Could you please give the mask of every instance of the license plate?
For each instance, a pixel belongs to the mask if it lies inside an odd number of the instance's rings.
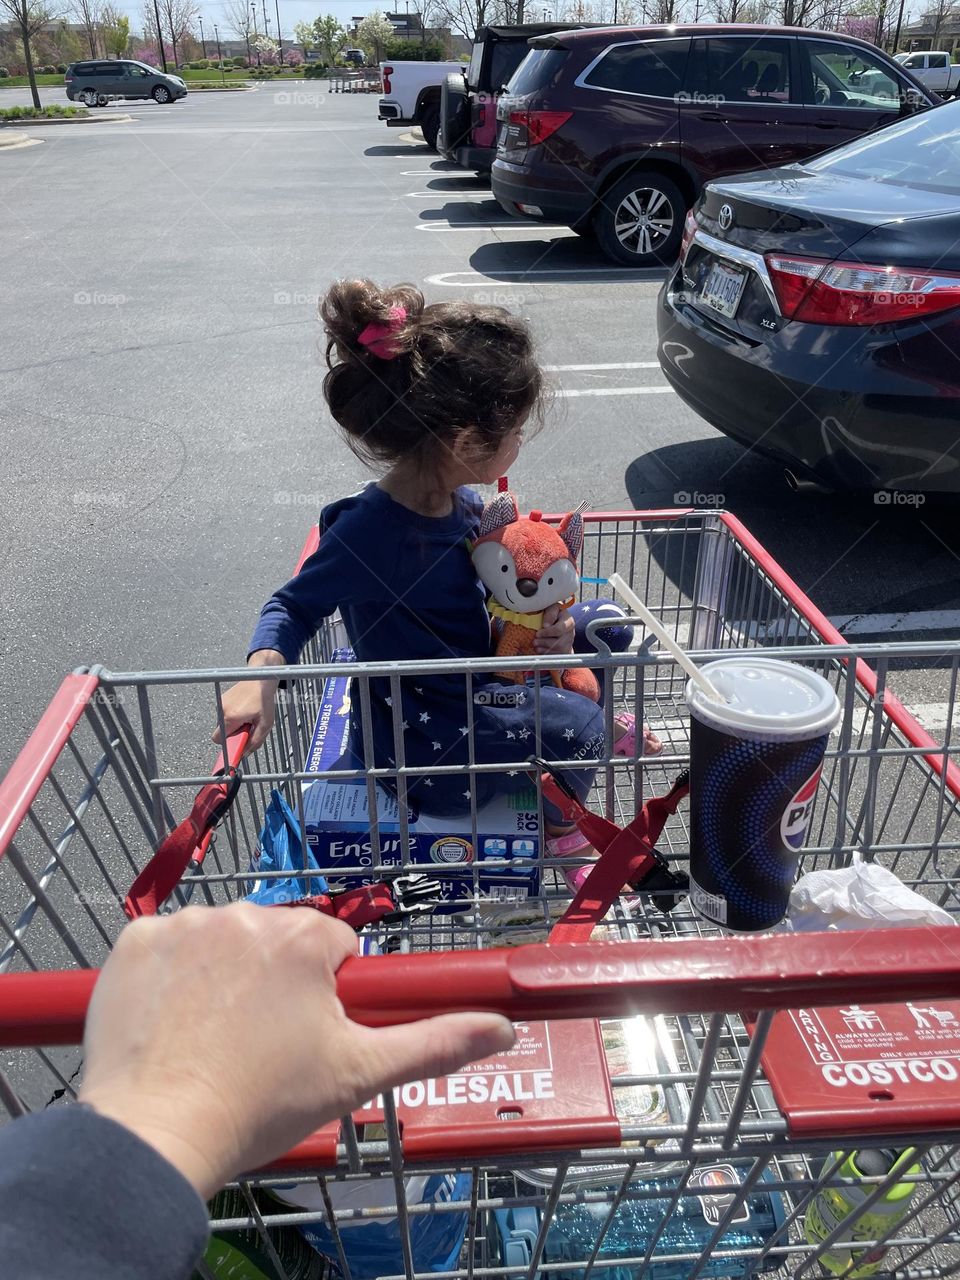
[[[699,299],[701,303],[727,318],[732,317],[735,313],[746,284],[747,276],[746,271],[718,262],[712,266],[700,291]]]

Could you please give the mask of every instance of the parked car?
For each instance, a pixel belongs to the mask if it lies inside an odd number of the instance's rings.
[[[491,168],[496,146],[496,109],[498,97],[528,53],[528,42],[532,37],[559,30],[580,30],[584,24],[534,23],[511,26],[485,26],[477,30],[469,66],[446,76],[443,83],[440,110],[440,131],[438,149],[444,157],[467,169],[485,173]]]
[[[911,53],[896,55],[896,61],[906,68],[929,89],[946,98],[957,96],[960,91],[960,65],[952,65],[950,53],[944,51],[920,51]]]
[[[390,127],[419,125],[428,146],[436,151],[440,119],[441,85],[448,74],[463,74],[465,63],[453,61],[397,61],[380,63],[383,88],[383,95],[379,100],[379,117]]]
[[[681,25],[559,32],[537,38],[499,102],[497,153],[492,172],[493,194],[508,213],[595,233],[602,249],[613,261],[641,268],[674,259],[679,248],[685,215],[705,183],[720,176],[797,161],[898,119],[901,113],[941,101],[878,48],[852,38],[809,30],[739,25]],[[867,71],[876,74],[866,88],[856,83]]]
[[[186,96],[188,91],[185,81],[179,76],[161,72],[147,64],[131,60],[92,60],[70,63],[65,74],[66,96],[72,101],[79,100],[89,107],[106,105],[110,99],[152,99],[159,104],[168,104]]]
[[[664,285],[658,301],[658,355],[664,374],[679,396],[713,426],[744,445],[780,461],[799,484],[811,480],[827,487],[873,490],[877,502],[905,501],[900,495],[918,492],[960,494],[960,102],[902,120],[868,138],[861,138],[801,164],[710,184],[687,219],[681,259]]]
[[[362,67],[366,65],[366,56],[364,50],[357,48],[343,49],[341,56],[344,62],[355,67]]]

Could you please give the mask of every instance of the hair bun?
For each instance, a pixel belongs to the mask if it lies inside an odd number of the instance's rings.
[[[365,359],[371,356],[369,349],[359,342],[360,336],[370,325],[389,326],[391,330],[391,346],[397,355],[409,353],[415,345],[417,326],[424,307],[423,294],[414,285],[399,285],[384,289],[367,279],[349,279],[335,282],[321,303],[320,314],[328,339],[327,362],[332,367],[331,355],[334,350],[340,362],[358,358]],[[396,308],[402,308],[406,315],[403,323],[396,328]]]

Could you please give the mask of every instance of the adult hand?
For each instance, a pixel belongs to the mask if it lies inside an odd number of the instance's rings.
[[[371,1029],[349,1021],[335,992],[335,973],[345,959],[357,954],[357,937],[349,927],[309,909],[277,911],[239,902],[222,908],[189,907],[165,918],[141,918],[125,928],[97,983],[88,1012],[84,1041],[85,1073],[79,1100],[138,1134],[178,1168],[206,1200],[231,1177],[269,1162],[319,1126],[356,1108],[382,1091],[406,1081],[440,1076],[513,1045],[513,1029],[507,1020],[492,1014],[451,1014],[393,1028]]]
[[[534,649],[537,654],[568,654],[573,652],[575,629],[574,620],[561,605],[555,604],[544,609],[542,625],[534,637]]]

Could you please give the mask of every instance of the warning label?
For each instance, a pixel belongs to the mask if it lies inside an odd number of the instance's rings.
[[[799,1009],[776,1014],[763,1056],[764,1065],[779,1102],[793,1128],[811,1133],[826,1117],[849,1113],[849,1119],[856,1130],[899,1126],[911,1120],[925,1127],[944,1124],[958,1107],[960,1072],[960,1002],[919,1000],[892,1005],[857,1003],[835,1008]]]

